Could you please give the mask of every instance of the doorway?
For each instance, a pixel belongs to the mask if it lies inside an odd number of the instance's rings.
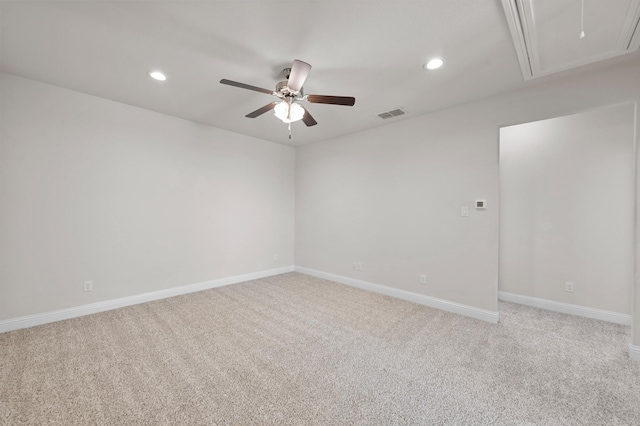
[[[631,325],[634,264],[634,202],[635,158],[634,141],[635,109],[633,104],[625,104],[562,117],[500,128],[500,205],[499,298],[548,309]]]

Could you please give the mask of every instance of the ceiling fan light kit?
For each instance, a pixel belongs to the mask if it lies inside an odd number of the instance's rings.
[[[276,117],[285,123],[289,124],[289,140],[291,137],[291,123],[301,120],[308,127],[318,124],[311,115],[299,102],[303,101],[311,103],[317,103],[350,106],[355,104],[355,97],[316,95],[304,95],[303,90],[303,86],[308,76],[312,66],[305,62],[295,59],[291,68],[286,68],[282,71],[286,79],[276,84],[276,90],[272,91],[254,86],[225,79],[220,80],[220,83],[275,96],[279,98],[280,102],[272,102],[246,115],[247,118],[255,118],[273,109]]]
[[[301,120],[305,114],[305,110],[300,104],[296,103],[291,103],[290,105],[287,101],[283,101],[276,104],[274,108],[274,115],[278,118],[285,123],[289,123]]]

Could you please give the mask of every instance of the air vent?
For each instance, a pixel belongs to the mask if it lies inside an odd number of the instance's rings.
[[[403,115],[407,112],[401,108],[398,108],[393,110],[377,114],[380,118],[385,119],[387,119],[395,117],[401,115]]]

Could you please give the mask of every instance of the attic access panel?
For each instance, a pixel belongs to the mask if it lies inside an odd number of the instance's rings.
[[[505,0],[501,0],[505,12],[525,80],[550,74],[636,51],[640,45],[640,0]],[[585,34],[584,38],[579,38],[583,28]],[[581,12],[584,1],[584,16]]]

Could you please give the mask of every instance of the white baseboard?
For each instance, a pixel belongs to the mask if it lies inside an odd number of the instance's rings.
[[[390,296],[434,308],[449,312],[493,323],[497,323],[499,319],[499,313],[432,297],[368,282],[324,272],[304,267],[295,266],[295,271],[304,274],[313,276],[335,282]]]
[[[147,293],[74,307],[38,314],[26,316],[0,321],[0,333],[11,331],[73,318],[124,307],[185,294],[238,283],[295,271],[293,265],[279,268],[223,278]]]
[[[587,307],[549,300],[545,299],[499,291],[498,296],[499,300],[516,303],[524,305],[553,311],[568,314],[610,322],[623,325],[631,325],[631,315],[608,311]]]
[[[640,361],[640,346],[636,346],[632,344],[629,344],[629,355],[632,360]]]

